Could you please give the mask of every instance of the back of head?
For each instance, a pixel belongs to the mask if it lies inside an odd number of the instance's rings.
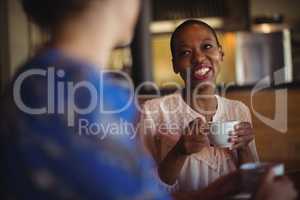
[[[45,30],[50,30],[57,26],[63,19],[69,16],[78,14],[86,8],[92,0],[22,0],[22,4],[25,11],[28,16],[41,28]]]
[[[103,29],[107,30],[107,24],[109,29],[124,35],[126,42],[130,37],[126,35],[132,35],[132,34],[138,11],[139,4],[139,0],[21,0],[24,10],[29,18],[43,30],[49,33],[58,33],[65,29],[66,22],[71,22],[72,24],[81,26],[85,24],[89,24],[91,29],[85,27],[84,30],[90,30],[97,25],[98,27],[106,25]]]

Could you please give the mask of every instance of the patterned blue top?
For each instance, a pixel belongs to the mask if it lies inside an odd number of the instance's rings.
[[[95,67],[77,60],[71,59],[65,56],[57,50],[51,49],[40,54],[26,63],[16,75],[4,94],[1,104],[2,117],[1,122],[1,156],[4,160],[1,165],[1,178],[4,183],[5,198],[32,199],[128,199],[169,199],[168,195],[164,193],[156,182],[150,170],[153,164],[151,159],[143,154],[135,138],[134,123],[137,117],[135,108],[129,87],[109,74],[101,72]]]

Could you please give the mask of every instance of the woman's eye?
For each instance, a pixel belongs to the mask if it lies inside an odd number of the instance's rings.
[[[182,51],[178,54],[181,56],[186,56],[190,55],[191,52],[189,51]]]
[[[206,44],[202,47],[204,47],[204,49],[210,49],[214,46],[211,44]]]

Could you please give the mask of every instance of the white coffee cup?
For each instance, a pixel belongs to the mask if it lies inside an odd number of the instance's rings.
[[[240,166],[241,172],[241,186],[242,192],[251,194],[252,195],[256,192],[259,185],[263,176],[268,170],[272,170],[275,176],[283,176],[284,174],[284,164],[280,163],[271,163],[265,162],[259,163],[261,162],[256,162],[254,163],[247,163],[243,164]]]
[[[210,141],[210,143],[214,146],[222,148],[229,148],[233,145],[229,141],[230,136],[230,132],[234,130],[234,126],[240,122],[238,121],[228,121],[224,122],[213,122],[209,124],[209,130],[208,137]]]

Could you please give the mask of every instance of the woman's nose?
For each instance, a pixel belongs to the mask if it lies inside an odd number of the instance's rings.
[[[193,64],[197,64],[200,63],[204,61],[206,57],[205,53],[200,50],[196,50],[198,51],[195,51],[192,58],[192,62]]]

